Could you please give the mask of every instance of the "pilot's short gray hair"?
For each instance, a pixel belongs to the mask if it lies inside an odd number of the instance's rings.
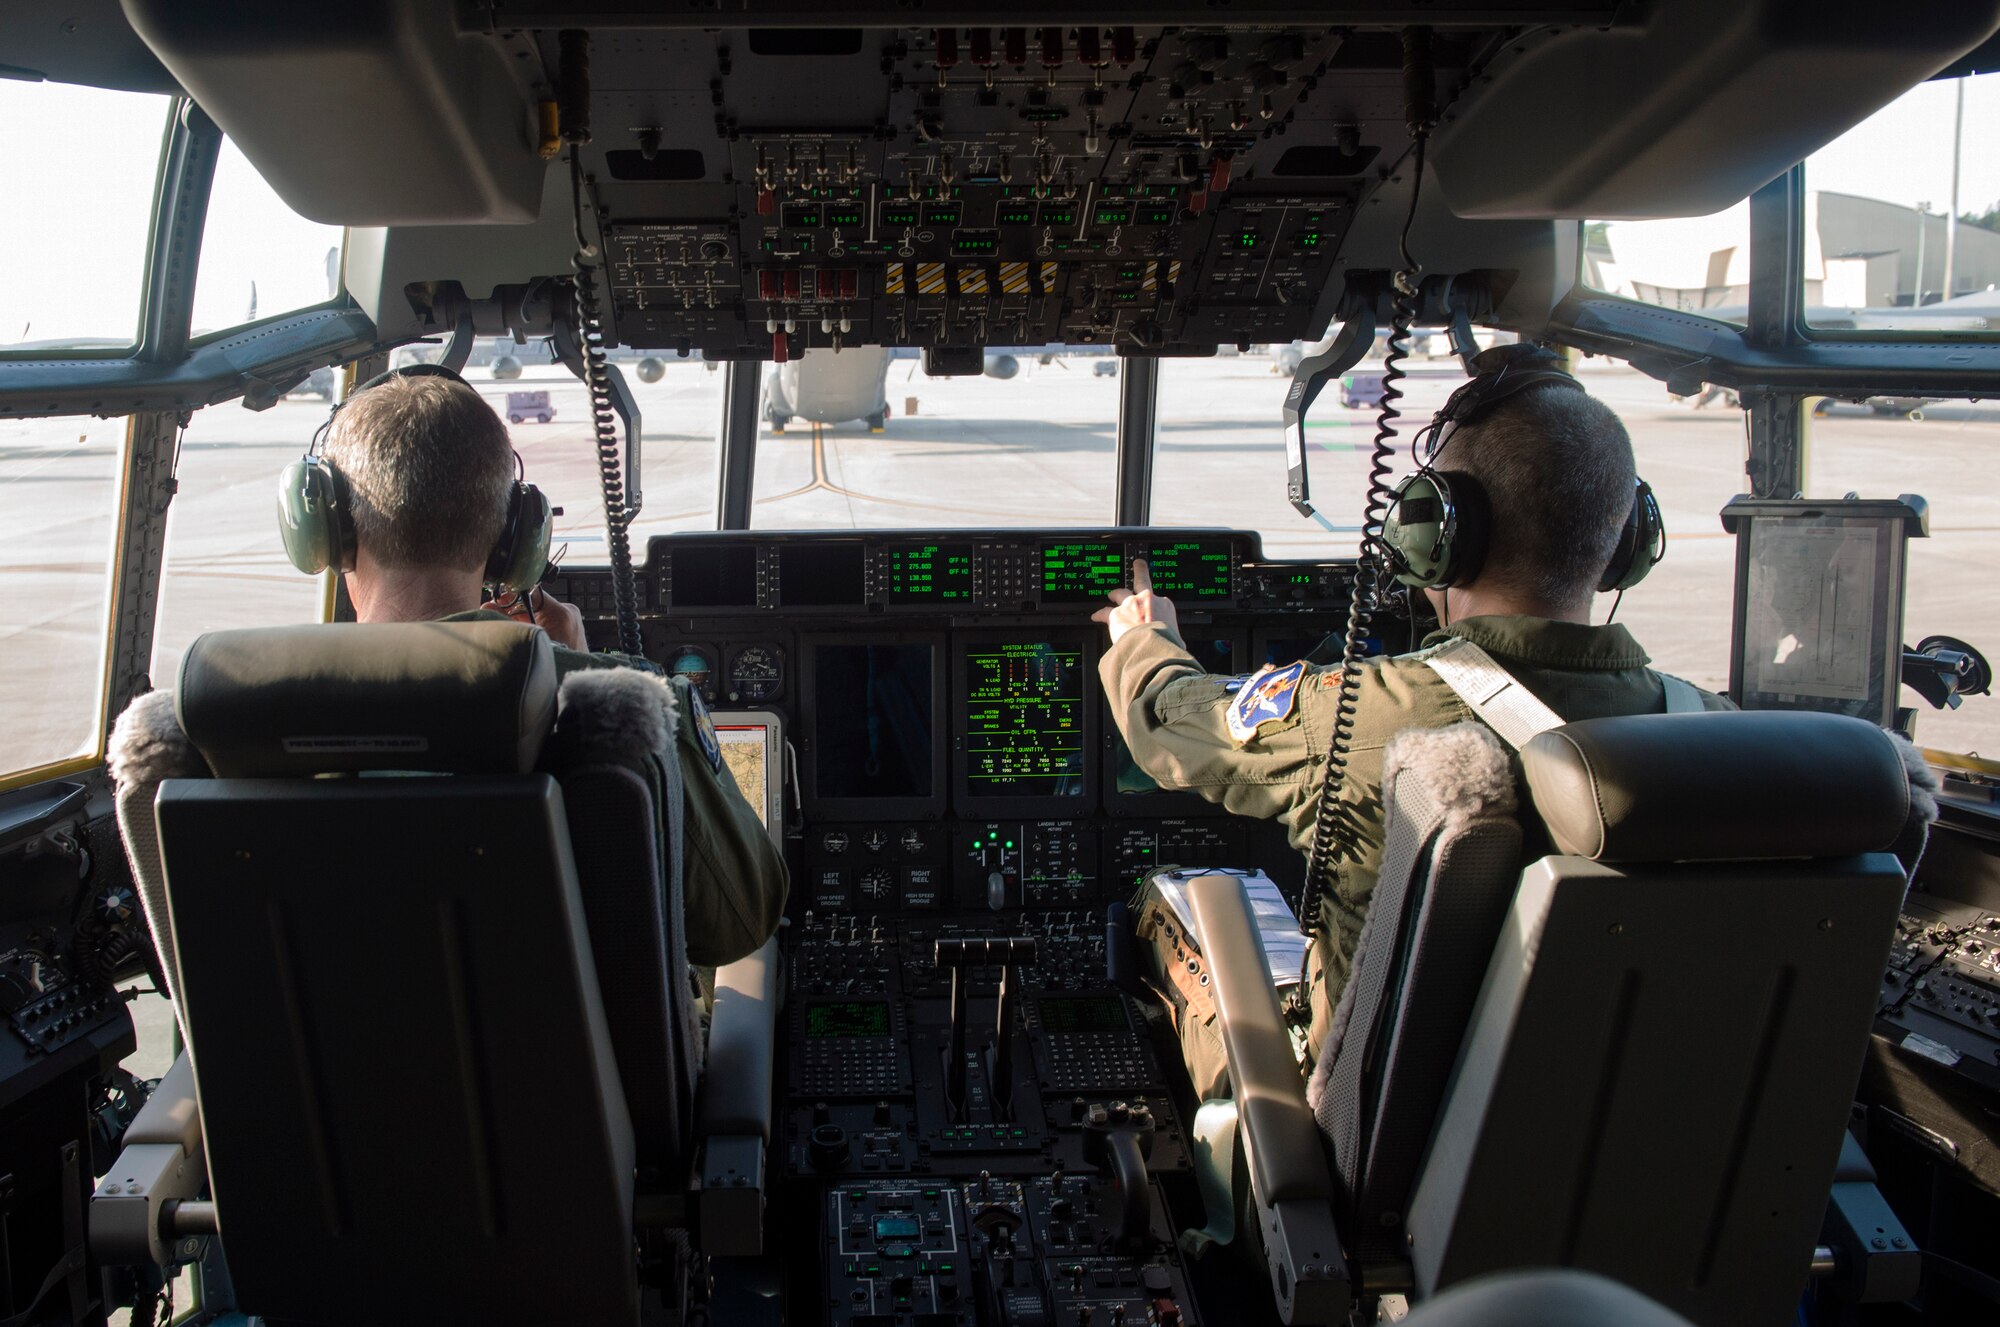
[[[1634,499],[1636,468],[1629,434],[1614,412],[1600,401],[1563,383],[1533,385],[1455,432],[1440,460],[1440,471],[1470,473],[1490,498],[1493,523],[1486,562],[1477,579],[1492,579],[1551,606],[1568,609],[1587,604],[1612,555]]]
[[[357,544],[386,567],[447,566],[458,569],[483,568],[500,535],[516,463],[507,430],[494,410],[470,386],[437,375],[394,378],[353,397],[338,411],[328,432],[324,451],[350,487]]]

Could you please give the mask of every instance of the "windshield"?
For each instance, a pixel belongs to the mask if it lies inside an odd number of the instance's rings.
[[[864,348],[839,353],[815,350],[790,365],[763,367],[752,525],[775,529],[1103,525],[1113,520],[1120,363],[1111,352],[1078,347],[1031,349],[988,348],[980,375],[927,377],[915,353]]]

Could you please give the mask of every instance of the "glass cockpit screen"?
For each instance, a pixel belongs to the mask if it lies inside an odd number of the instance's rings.
[[[1042,641],[968,645],[963,656],[965,710],[966,796],[973,798],[1061,798],[1085,795],[1084,653],[1081,646]]]
[[[847,799],[929,798],[935,794],[933,647],[929,645],[824,643],[814,644],[815,755],[816,797]]]

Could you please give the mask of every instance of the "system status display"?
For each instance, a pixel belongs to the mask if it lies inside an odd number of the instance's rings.
[[[1230,543],[1226,540],[1189,540],[1150,546],[1147,551],[1154,589],[1163,594],[1181,599],[1204,600],[1227,600],[1233,596]]]
[[[1112,590],[1125,584],[1125,570],[1122,544],[1110,543],[1075,542],[1044,545],[1042,553],[1041,599],[1050,604],[1100,602]]]
[[[958,544],[922,544],[888,548],[882,566],[880,586],[883,602],[900,605],[957,604],[971,602],[974,592],[973,556],[969,546]]]
[[[966,792],[969,797],[1081,797],[1084,791],[1085,747],[1083,649],[1037,641],[970,646],[964,656]]]

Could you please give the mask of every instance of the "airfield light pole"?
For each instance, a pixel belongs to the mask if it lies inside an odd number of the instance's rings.
[[[1950,200],[1946,221],[1944,272],[1942,298],[1949,301],[1955,294],[1954,276],[1956,231],[1958,222],[1960,177],[1965,79],[1960,78],[1955,81],[1956,96]]]
[[[1927,200],[1917,203],[1917,236],[1915,286],[1911,308],[1915,308],[1923,306],[1924,270],[1928,212],[1929,204]]]

